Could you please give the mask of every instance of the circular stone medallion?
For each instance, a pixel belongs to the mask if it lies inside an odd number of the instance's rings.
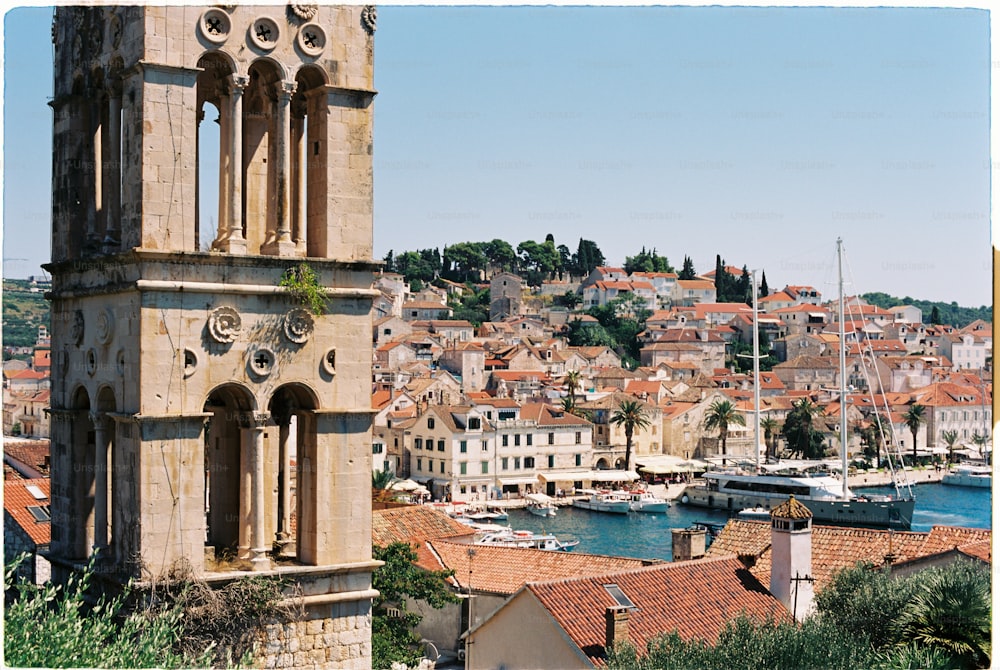
[[[241,318],[238,312],[234,308],[227,306],[223,306],[213,310],[208,319],[208,328],[210,336],[218,343],[226,344],[234,342],[238,338],[241,328]]]

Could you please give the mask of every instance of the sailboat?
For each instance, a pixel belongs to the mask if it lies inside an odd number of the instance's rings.
[[[842,241],[837,238],[839,303],[838,308],[840,347],[839,357],[840,377],[840,424],[842,467],[840,479],[828,474],[759,474],[759,429],[760,401],[757,386],[759,375],[757,360],[760,354],[755,341],[754,351],[755,359],[755,474],[724,471],[706,472],[701,480],[688,485],[679,497],[682,504],[736,512],[749,508],[773,509],[793,495],[811,511],[815,523],[908,530],[912,523],[915,500],[908,487],[896,486],[896,495],[855,495],[848,487],[846,353],[842,260]],[[757,329],[756,284],[754,280],[754,335]]]

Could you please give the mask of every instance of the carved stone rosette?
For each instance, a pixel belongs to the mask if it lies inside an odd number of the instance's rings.
[[[307,310],[303,308],[296,308],[291,310],[285,315],[283,324],[285,335],[289,341],[298,344],[304,344],[310,337],[314,329],[314,320],[312,314]]]
[[[362,22],[366,30],[369,34],[374,34],[376,29],[377,17],[377,8],[373,5],[367,5],[362,9],[361,18]]]
[[[290,6],[292,13],[300,19],[307,21],[313,19],[316,15],[318,11],[318,4],[299,4],[291,3]]]
[[[234,342],[238,337],[241,330],[241,318],[238,312],[234,308],[227,306],[223,306],[213,310],[208,319],[208,331],[213,340],[222,344],[228,344]]]
[[[107,344],[111,342],[114,334],[114,315],[109,308],[97,314],[95,327],[97,340],[102,344]]]

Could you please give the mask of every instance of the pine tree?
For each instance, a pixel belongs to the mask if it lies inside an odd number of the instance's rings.
[[[682,280],[691,280],[695,278],[695,272],[692,259],[685,254],[682,268],[678,278]]]

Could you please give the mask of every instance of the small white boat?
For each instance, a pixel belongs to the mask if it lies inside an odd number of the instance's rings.
[[[630,511],[636,512],[657,513],[663,513],[671,506],[667,500],[658,498],[648,491],[635,490],[626,492],[623,495],[628,499],[630,507]]]
[[[508,519],[508,515],[504,512],[495,510],[485,509],[487,510],[470,510],[463,513],[464,518],[483,523],[490,523],[500,521],[504,521]]]
[[[770,521],[771,515],[770,510],[757,506],[759,507],[748,508],[741,510],[737,513],[737,517],[742,520],[757,520]]]
[[[955,467],[941,478],[941,484],[960,486],[982,488],[990,488],[992,485],[992,468],[988,466],[962,465]]]
[[[561,551],[566,552],[570,551],[579,544],[579,540],[562,542],[552,535],[537,535],[531,531],[506,529],[502,531],[487,533],[475,541],[475,545],[530,548],[548,551]]]
[[[620,493],[605,491],[598,491],[586,489],[582,489],[578,491],[588,496],[584,499],[574,499],[573,506],[579,508],[588,510],[608,513],[627,514],[630,510],[630,501]]]
[[[527,510],[531,513],[537,516],[548,517],[554,517],[556,514],[556,507],[550,497],[544,494],[535,493],[525,495],[525,497],[528,501]]]

